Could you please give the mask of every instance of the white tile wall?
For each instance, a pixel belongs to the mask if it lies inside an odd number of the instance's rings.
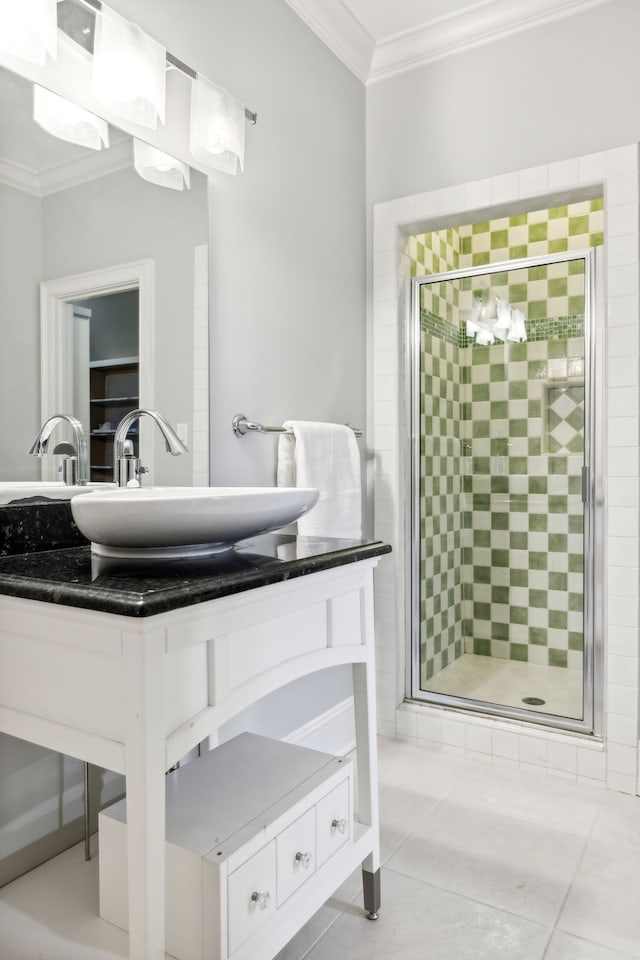
[[[635,794],[638,789],[640,575],[639,483],[640,479],[640,410],[639,406],[640,362],[639,161],[637,143],[615,149],[388,202],[375,206],[373,247],[375,255],[371,333],[374,359],[372,423],[374,434],[375,508],[377,528],[391,541],[394,551],[379,568],[376,578],[377,642],[382,669],[378,669],[379,717],[382,732],[438,744],[448,751],[465,752],[503,764],[518,764],[588,781],[606,781],[609,788]],[[403,272],[400,256],[404,226],[447,217],[472,217],[474,211],[502,204],[526,206],[535,198],[545,201],[551,191],[567,193],[587,185],[602,188],[605,199],[605,244],[608,347],[605,368],[607,445],[603,452],[605,481],[609,491],[604,524],[608,566],[605,589],[605,625],[604,734],[602,740],[451,711],[428,705],[402,704],[407,656],[405,585],[405,537],[407,509],[404,445],[408,437],[398,335],[401,325],[398,280]]]

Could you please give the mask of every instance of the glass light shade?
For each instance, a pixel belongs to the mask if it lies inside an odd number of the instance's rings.
[[[514,342],[523,342],[527,340],[527,335],[526,330],[524,313],[519,308],[514,308],[512,312],[512,324],[508,336],[508,340]]]
[[[166,48],[144,33],[141,29],[104,5],[100,14],[96,17],[93,68],[93,92],[102,104],[121,118],[152,129],[156,128],[158,118],[164,124],[166,88]]]
[[[508,303],[497,296],[496,301],[497,309],[496,330],[504,334],[508,332],[512,323],[512,310]],[[501,339],[505,339],[503,335]]]
[[[213,84],[208,80],[199,77],[192,82],[191,107],[190,143],[191,152],[194,158],[205,165],[228,173],[235,174],[244,167],[245,126],[245,111],[244,104],[234,98],[224,89]]]
[[[487,331],[483,330],[479,330],[476,339],[476,344],[485,346],[495,344],[495,338],[492,334]]]
[[[0,0],[0,50],[14,57],[45,66],[47,54],[55,60],[57,53],[57,0]]]
[[[471,310],[469,312],[466,323],[467,336],[476,337],[476,342],[480,345],[489,345],[494,343],[496,338],[496,320],[494,315],[495,311],[495,304],[493,301],[486,304],[480,299],[476,299]]]
[[[477,324],[482,308],[481,301],[475,300],[471,309],[468,313],[466,321],[466,332],[469,337],[474,337],[479,333],[480,329]]]
[[[185,164],[144,142],[134,138],[134,166],[139,175],[144,179],[155,184],[178,190],[190,187],[190,168]]]
[[[61,139],[96,150],[109,146],[108,123],[102,119],[59,96],[39,86],[34,84],[33,120],[49,133]]]

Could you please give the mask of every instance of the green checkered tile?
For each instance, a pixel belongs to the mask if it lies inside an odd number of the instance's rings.
[[[582,261],[572,261],[529,270],[517,269],[490,277],[485,287],[481,278],[424,286],[422,304],[421,430],[422,436],[420,643],[423,682],[431,678],[465,651],[578,669],[582,650],[583,532],[580,473],[584,432],[584,269]],[[543,245],[564,243],[567,250],[602,243],[602,203],[598,200],[410,239],[409,253],[417,258],[414,276],[507,257],[516,249],[526,257]],[[527,343],[481,347],[467,339],[463,314],[490,283],[514,303],[527,301]]]
[[[583,448],[584,426],[584,386],[566,384],[559,386],[549,386],[547,390],[546,419],[547,451],[551,454],[576,454],[582,452]]]
[[[600,199],[534,212],[514,218],[505,218],[408,238],[406,251],[411,263],[410,276],[424,276],[468,266],[587,248],[603,244],[603,206]],[[559,318],[559,328],[550,334],[561,338],[564,326],[579,323],[584,310],[584,294],[583,265],[579,260],[525,270],[515,270],[502,274],[497,274],[485,281],[493,291],[525,311],[528,340],[545,339],[549,331],[538,329],[540,324],[549,325],[551,318]],[[449,282],[443,293],[443,283],[422,287],[422,308],[433,313],[445,315],[447,320],[459,322],[456,307],[463,314],[472,308],[474,294],[483,294],[476,277],[473,289],[465,280]]]
[[[424,683],[463,653],[462,599],[463,587],[461,575],[462,557],[461,531],[464,513],[461,502],[460,442],[458,426],[461,412],[459,352],[457,331],[452,328],[444,297],[440,297],[441,317],[423,310],[422,321],[421,423],[423,473],[420,496],[421,504],[422,605],[420,638],[422,677]]]

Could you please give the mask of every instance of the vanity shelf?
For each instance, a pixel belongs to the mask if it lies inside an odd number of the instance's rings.
[[[139,401],[138,395],[133,396],[119,397],[103,397],[92,399],[90,401],[90,405],[112,405],[133,404],[132,409]]]
[[[177,960],[252,960],[275,955],[300,926],[298,915],[301,903],[316,900],[318,909],[326,897],[318,898],[317,889],[329,881],[334,888],[346,879],[353,867],[352,762],[317,751],[245,732],[166,776],[166,950]],[[126,803],[123,799],[99,815],[100,916],[120,927],[128,930]]]
[[[124,357],[107,360],[90,362],[90,427],[89,431],[90,459],[90,480],[111,480],[113,476],[113,438],[116,426],[124,416],[139,405],[139,362],[137,357]],[[134,443],[134,453],[138,456],[138,450],[136,434],[132,432],[128,434]],[[105,423],[112,425],[106,430],[99,429]]]

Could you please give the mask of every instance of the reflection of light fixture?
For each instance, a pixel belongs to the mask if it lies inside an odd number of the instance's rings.
[[[507,337],[512,325],[512,311],[508,303],[496,296],[496,309],[495,336],[504,341]]]
[[[4,52],[21,59],[41,65],[45,64],[47,54],[55,60],[57,52],[57,0],[4,0],[0,5],[0,49]]]
[[[164,124],[165,110],[165,93],[166,49],[137,27],[103,4],[101,14],[96,19],[93,70],[93,91],[97,99],[111,111],[122,118],[152,129],[156,128],[158,118]]]
[[[490,345],[498,341],[524,342],[527,338],[524,313],[520,310],[512,307],[499,296],[490,295],[486,301],[475,297],[472,309],[468,313],[466,324],[467,336],[474,338],[477,345]]]
[[[467,319],[467,336],[474,337],[478,345],[489,345],[495,342],[495,331],[494,322],[489,317],[490,309],[489,304],[485,303],[481,299],[476,298]]]
[[[245,110],[243,105],[226,91],[203,78],[199,77],[192,82],[190,143],[191,153],[195,159],[210,167],[234,174],[243,169],[244,157]]]
[[[185,187],[190,188],[190,170],[188,166],[165,153],[134,137],[134,166],[139,175],[150,182],[181,191]]]
[[[512,313],[512,324],[508,334],[508,341],[523,342],[527,340],[527,337],[525,325],[525,317],[523,312],[517,308],[513,308]]]
[[[102,119],[34,83],[33,119],[47,132],[66,141],[97,150],[109,146],[108,123]]]

